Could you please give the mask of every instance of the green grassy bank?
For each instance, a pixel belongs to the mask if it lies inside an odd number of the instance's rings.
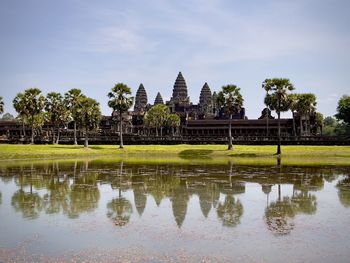
[[[109,159],[114,161],[121,160],[133,163],[210,163],[217,164],[231,162],[241,165],[272,165],[276,164],[276,146],[246,146],[240,145],[234,146],[234,151],[227,151],[225,145],[126,145],[124,149],[119,149],[114,145],[94,145],[85,150],[82,146],[64,145],[12,145],[4,144],[0,146],[0,162],[4,162],[16,160],[23,160],[64,159]],[[320,165],[343,166],[350,166],[350,146],[282,146],[282,165]]]

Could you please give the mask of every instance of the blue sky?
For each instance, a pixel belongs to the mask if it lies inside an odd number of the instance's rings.
[[[327,116],[335,114],[338,99],[344,94],[350,94],[350,1],[330,0],[304,0],[286,1],[282,0],[258,1],[189,0],[167,1],[158,0],[138,1],[49,0],[0,0],[0,96],[4,97],[6,111],[13,113],[12,100],[18,92],[30,87],[39,87],[45,94],[51,91],[64,92],[72,88],[79,88],[87,95],[100,101],[103,114],[108,115],[112,112],[107,105],[107,94],[115,83],[123,82],[130,86],[135,94],[141,81],[147,90],[149,102],[153,103],[156,94],[159,90],[165,100],[170,98],[177,73],[182,71],[188,86],[189,95],[193,103],[198,103],[200,90],[207,81],[212,91],[219,90],[222,85],[235,84],[241,88],[247,115],[251,119],[259,117],[263,106],[264,92],[260,85],[266,77],[288,77],[294,84],[297,92],[311,92],[316,94],[318,99],[318,110]]]

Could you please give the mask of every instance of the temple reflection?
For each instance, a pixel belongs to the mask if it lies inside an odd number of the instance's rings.
[[[105,215],[117,226],[125,226],[132,220],[134,212],[140,219],[147,209],[149,198],[153,198],[158,208],[165,199],[170,201],[171,205],[170,209],[176,224],[179,228],[183,227],[188,211],[189,203],[198,199],[200,212],[205,219],[213,215],[223,227],[235,227],[241,223],[244,212],[244,198],[247,184],[258,184],[264,211],[263,219],[268,230],[275,235],[285,235],[291,233],[295,226],[294,218],[301,214],[311,215],[317,212],[317,198],[315,193],[323,189],[326,179],[328,183],[338,180],[336,186],[338,190],[339,200],[344,207],[350,207],[350,177],[346,176],[339,179],[337,174],[326,168],[290,168],[279,165],[272,167],[239,167],[230,162],[227,166],[201,165],[129,165],[131,164],[97,161],[74,161],[70,162],[49,162],[42,164],[32,164],[5,168],[1,168],[1,181],[14,182],[18,188],[14,193],[11,199],[12,207],[25,218],[36,219],[43,213],[48,214],[62,214],[72,219],[77,218],[84,213],[92,213],[98,208],[101,197],[101,187],[106,185],[116,193],[105,205]],[[283,186],[288,186],[285,191]],[[0,204],[2,199],[0,193]]]

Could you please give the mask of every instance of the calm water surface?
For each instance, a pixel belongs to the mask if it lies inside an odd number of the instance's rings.
[[[239,166],[229,163],[225,166],[205,165],[138,165],[109,161],[96,160],[92,161],[75,161],[17,164],[1,164],[0,169],[0,262],[78,261],[133,262],[282,262],[350,262],[350,168],[255,167]]]

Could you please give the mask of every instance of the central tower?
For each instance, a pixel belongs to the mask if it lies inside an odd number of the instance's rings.
[[[185,80],[181,72],[180,71],[175,81],[171,102],[178,105],[188,105],[190,102],[190,100],[188,96],[187,87]]]

